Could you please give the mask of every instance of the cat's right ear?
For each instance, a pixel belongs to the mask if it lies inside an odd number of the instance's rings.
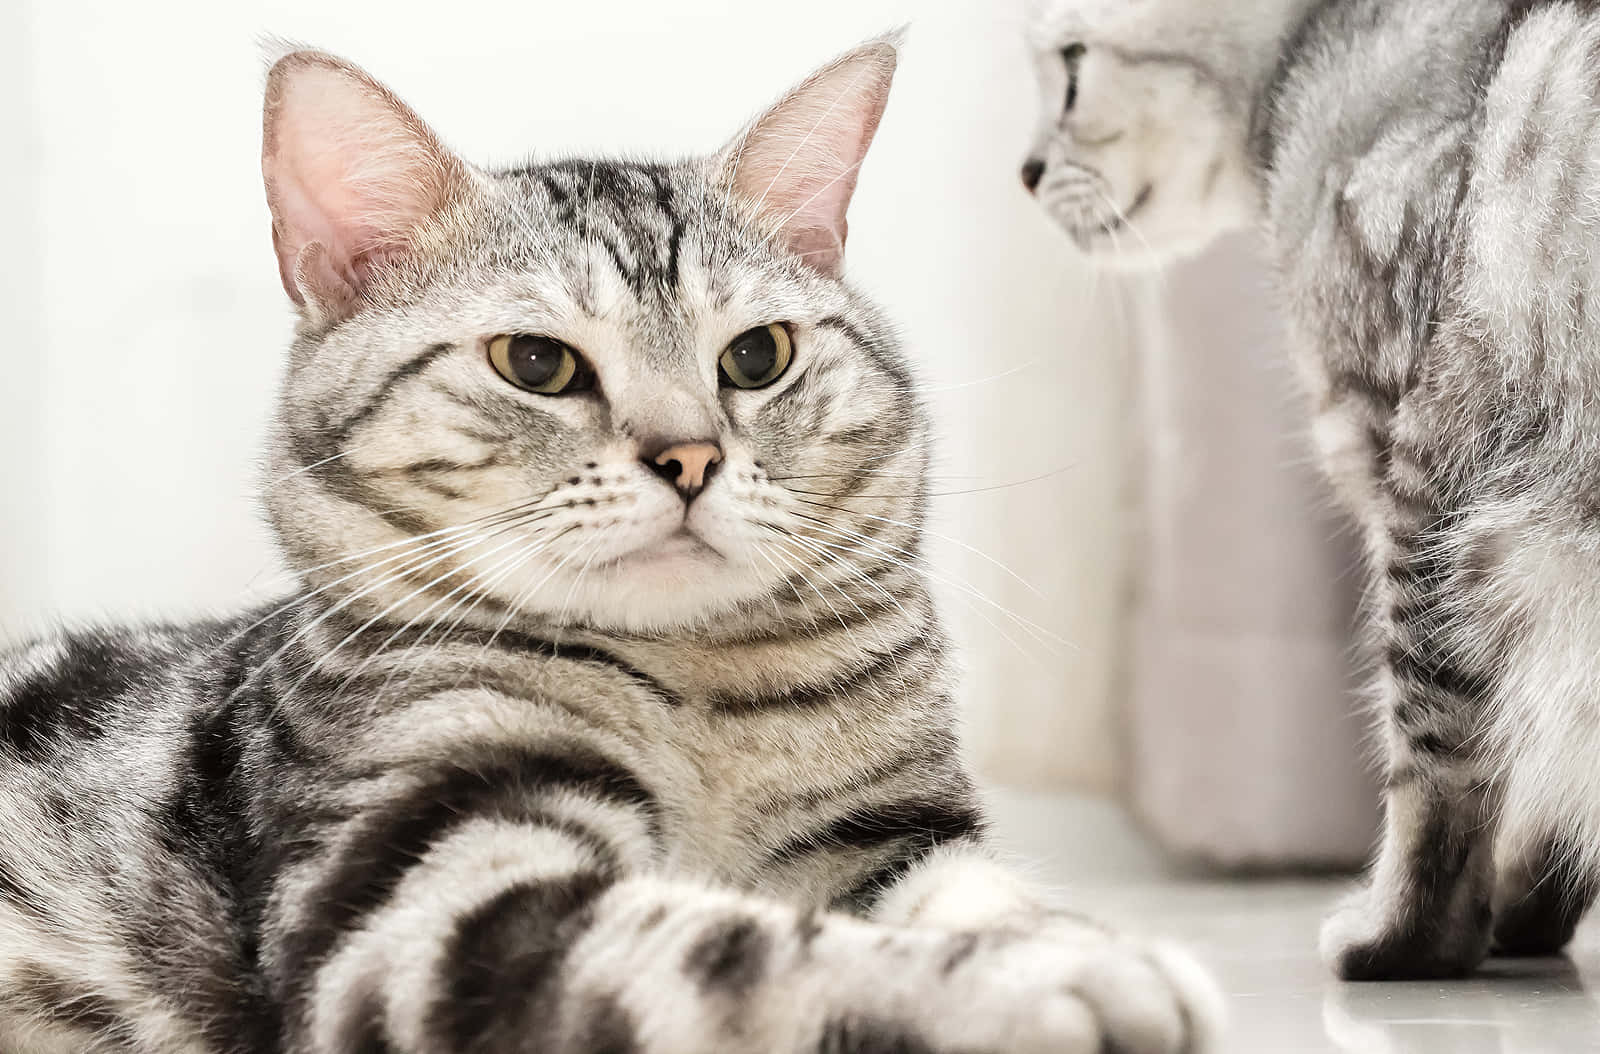
[[[309,313],[324,320],[346,317],[360,303],[374,268],[408,253],[419,230],[471,184],[470,169],[445,148],[414,112],[364,71],[333,56],[318,51],[295,51],[279,59],[269,71],[265,93],[262,166],[282,284],[291,299]]]

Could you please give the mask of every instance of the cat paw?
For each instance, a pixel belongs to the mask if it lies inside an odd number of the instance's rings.
[[[1571,940],[1582,916],[1582,911],[1560,897],[1564,890],[1549,896],[1531,895],[1526,899],[1506,906],[1494,924],[1492,954],[1503,957],[1541,957],[1558,955]]]
[[[1453,978],[1464,976],[1476,969],[1488,955],[1490,912],[1486,903],[1465,911],[1436,918],[1409,906],[1388,905],[1370,889],[1362,891],[1335,911],[1323,924],[1319,942],[1322,958],[1339,979],[1350,981]]]
[[[1006,1050],[1030,1054],[1096,1054],[1109,1050],[1125,1054],[1205,1054],[1217,1048],[1225,1016],[1222,995],[1206,970],[1184,951],[1162,944],[1143,944],[1097,930],[1091,940],[1080,934],[1066,940],[1030,940],[998,948],[992,956],[974,956],[967,971],[981,970],[1004,987],[976,998],[970,1007],[974,1016],[983,1012],[1000,1034],[971,1035],[971,1046],[989,1050],[998,1040]],[[999,1013],[986,1013],[984,1005],[996,997],[1010,1004]]]
[[[1507,957],[1556,956],[1570,942],[1578,925],[1600,891],[1600,882],[1583,862],[1584,856],[1553,840],[1545,845],[1542,852],[1526,859],[1512,861],[1502,868],[1497,882],[1492,954]]]

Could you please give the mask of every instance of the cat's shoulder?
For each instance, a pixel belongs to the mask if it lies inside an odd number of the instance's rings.
[[[60,626],[0,652],[0,737],[22,754],[57,734],[94,735],[114,716],[130,706],[157,709],[163,700],[178,701],[205,682],[222,680],[237,661],[235,643],[244,639],[251,618],[244,615],[179,623],[115,624],[106,623]]]

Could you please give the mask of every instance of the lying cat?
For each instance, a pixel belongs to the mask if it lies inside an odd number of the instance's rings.
[[[889,92],[896,45],[881,39],[838,59],[794,90],[715,157],[670,164],[574,160],[488,172],[457,159],[397,97],[352,65],[315,51],[284,56],[267,80],[263,164],[279,270],[300,317],[271,442],[266,509],[305,590],[281,604],[214,623],[85,631],[39,641],[0,663],[0,1048],[9,1051],[288,1052],[569,1052],[573,1054],[1203,1051],[1219,1012],[1210,982],[1182,953],[1128,939],[1054,906],[994,861],[957,739],[949,654],[921,555],[930,429],[889,323],[841,278],[846,208]]]
[[[1314,435],[1330,474],[1366,533],[1381,670],[1378,691],[1387,778],[1385,832],[1367,891],[1324,927],[1324,953],[1343,978],[1427,977],[1471,972],[1489,951],[1550,954],[1564,945],[1595,894],[1600,867],[1600,396],[1600,297],[1592,296],[1600,257],[1600,13],[1591,5],[1530,0],[1245,0],[1053,0],[1036,7],[1032,28],[1046,106],[1023,180],[1079,244],[1102,259],[1147,266],[1198,248],[1225,229],[1262,219],[1316,413]]]

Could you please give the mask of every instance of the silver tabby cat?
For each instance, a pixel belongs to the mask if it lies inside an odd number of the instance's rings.
[[[1365,532],[1382,671],[1378,688],[1387,779],[1385,832],[1367,890],[1324,927],[1324,953],[1344,978],[1419,977],[1468,973],[1489,953],[1549,953],[1561,948],[1595,895],[1600,868],[1600,343],[1600,11],[1594,4],[1537,0],[1257,0],[1055,0],[1038,6],[1033,22],[1046,111],[1023,178],[1079,243],[1100,257],[1148,264],[1203,245],[1221,229],[1263,219],[1301,362],[1316,408],[1315,437],[1331,475]]]
[[[267,512],[306,591],[287,603],[209,624],[74,633],[33,644],[0,665],[0,1050],[37,1051],[651,1054],[1190,1051],[1209,1049],[1219,1011],[1208,979],[1179,952],[1130,940],[1060,909],[994,861],[959,749],[947,649],[921,554],[930,430],[890,325],[840,278],[847,203],[888,95],[896,44],[880,39],[821,69],[714,157],[670,164],[575,160],[488,172],[459,160],[392,94],[355,67],[319,52],[290,53],[268,75],[263,163],[282,284],[301,312],[271,445]]]

